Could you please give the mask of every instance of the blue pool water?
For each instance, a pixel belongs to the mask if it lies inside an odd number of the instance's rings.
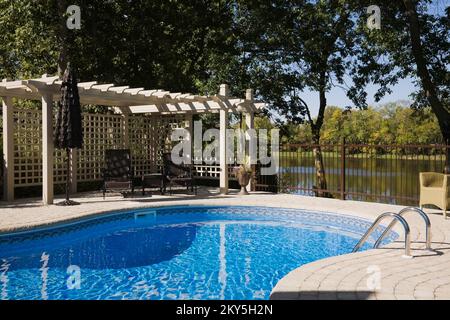
[[[304,264],[320,259],[350,252],[365,230],[370,226],[370,222],[342,215],[277,208],[257,207],[193,207],[185,206],[135,210],[55,228],[19,234],[0,236],[0,299],[267,299],[276,283],[290,271]],[[397,235],[392,232],[386,241],[392,241]],[[363,249],[370,247],[367,243]]]

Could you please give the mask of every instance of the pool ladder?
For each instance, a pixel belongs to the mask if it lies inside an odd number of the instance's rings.
[[[408,223],[403,217],[404,214],[410,212],[415,212],[419,214],[423,219],[425,223],[426,231],[426,249],[431,251],[431,223],[428,217],[425,212],[418,208],[414,207],[408,207],[403,209],[397,213],[390,212],[386,212],[378,216],[377,218],[359,241],[354,248],[352,252],[357,252],[368,238],[373,231],[378,227],[382,220],[388,217],[392,217],[393,219],[390,223],[385,229],[380,236],[376,241],[373,248],[378,248],[381,243],[388,234],[391,229],[392,229],[398,220],[401,223],[404,229],[405,233],[405,257],[411,257],[411,249],[410,228]]]

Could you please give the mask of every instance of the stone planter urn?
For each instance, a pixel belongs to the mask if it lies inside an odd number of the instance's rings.
[[[241,188],[240,192],[237,194],[242,195],[247,195],[249,194],[246,188],[250,181],[252,172],[250,171],[252,170],[247,169],[243,166],[239,166],[234,168],[235,175]]]

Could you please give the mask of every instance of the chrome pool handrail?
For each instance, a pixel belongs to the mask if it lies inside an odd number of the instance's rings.
[[[406,213],[411,212],[415,212],[419,214],[423,219],[425,223],[426,229],[426,249],[428,250],[432,250],[431,245],[431,222],[429,218],[426,213],[422,210],[418,208],[414,207],[408,207],[403,209],[397,214],[401,216],[402,216]],[[374,248],[378,248],[378,247],[391,229],[393,228],[397,221],[398,220],[393,220],[383,232],[374,245]]]
[[[396,213],[392,212],[385,212],[377,217],[377,218],[359,241],[354,248],[352,252],[355,252],[359,250],[363,244],[368,238],[372,232],[376,229],[383,219],[390,217],[400,222],[404,228],[405,234],[405,257],[411,257],[410,251],[411,251],[410,229],[408,224],[406,220],[400,215]]]

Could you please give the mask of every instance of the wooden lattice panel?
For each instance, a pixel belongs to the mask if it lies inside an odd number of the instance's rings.
[[[84,138],[83,148],[78,153],[78,181],[93,181],[102,179],[101,171],[104,166],[105,149],[118,149],[124,147],[124,141],[123,118],[121,115],[109,114],[92,114],[84,113],[82,118],[83,124],[83,140]]]
[[[160,172],[162,165],[162,153],[171,151],[174,144],[170,139],[171,132],[177,128],[185,127],[185,115],[128,115],[128,135],[124,131],[126,121],[123,115],[117,114],[94,114],[84,113],[82,117],[84,141],[83,148],[78,153],[77,177],[78,181],[97,181],[102,179],[101,171],[104,166],[105,149],[117,149],[126,147],[125,139],[128,136],[136,177],[153,172]],[[42,116],[40,110],[15,109],[14,114],[14,180],[15,186],[33,186],[42,184]],[[66,151],[56,149],[54,153],[54,182],[57,184],[66,182]],[[195,165],[198,177],[209,177],[218,178],[220,174],[220,169],[218,165],[203,165]],[[229,171],[231,177],[231,165]]]
[[[133,167],[136,175],[138,177],[151,172],[157,172],[158,170],[154,161],[156,155],[157,145],[155,145],[156,140],[153,131],[152,121],[150,117],[144,116],[131,115],[128,120],[129,130],[129,145],[131,150]]]
[[[184,115],[160,116],[153,116],[131,115],[128,120],[129,132],[129,144],[132,152],[133,166],[135,171],[135,175],[138,177],[144,174],[161,171],[162,163],[161,159],[164,152],[170,152],[172,145],[170,139],[171,132],[176,128],[184,127]]]
[[[220,166],[216,165],[195,165],[194,168],[195,166],[196,175],[199,177],[205,178],[208,177],[217,177],[217,179],[220,175]]]
[[[41,125],[42,121],[41,112],[36,110],[24,110],[16,109],[13,114],[14,120],[14,181],[15,185],[20,185],[25,186],[30,185],[34,185],[42,183],[42,153],[41,138],[42,134],[41,129]]]
[[[42,116],[40,110],[22,109],[15,109],[13,114],[14,124],[14,184],[17,186],[30,186],[42,184]],[[60,183],[65,182],[66,171],[65,158],[65,153],[55,149],[54,157],[54,183]]]
[[[196,172],[196,176],[200,178],[219,178],[221,170],[220,169],[220,165],[218,164],[210,164],[212,165],[204,164],[195,164],[194,167]],[[234,178],[234,174],[233,169],[234,169],[234,165],[228,165],[227,170],[228,168],[228,174],[229,178],[233,179]]]
[[[158,145],[160,146],[157,151],[157,160],[159,165],[162,165],[161,161],[163,153],[171,152],[172,148],[175,144],[179,143],[178,141],[173,143],[170,138],[172,131],[178,128],[184,128],[184,115],[171,115],[169,116],[161,116],[155,117],[154,122],[154,134],[159,138]]]

